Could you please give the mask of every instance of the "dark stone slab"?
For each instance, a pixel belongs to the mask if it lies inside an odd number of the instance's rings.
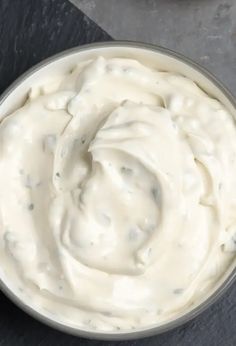
[[[74,6],[65,0],[0,0],[0,93],[17,77],[30,67],[45,58],[63,50],[79,45],[96,41],[106,41],[112,38]]]

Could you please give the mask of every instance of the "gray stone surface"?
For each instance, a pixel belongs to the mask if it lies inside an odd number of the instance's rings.
[[[138,40],[158,44],[182,53],[200,63],[216,75],[236,95],[236,0],[120,0],[70,0],[73,2],[104,29],[115,39],[123,39]]]

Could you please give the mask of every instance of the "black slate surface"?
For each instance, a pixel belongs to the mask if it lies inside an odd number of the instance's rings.
[[[45,58],[62,50],[78,45],[95,41],[111,40],[110,36],[66,0],[0,0],[0,93],[17,77],[31,66]],[[25,346],[52,346],[57,345],[106,346],[179,346],[209,346],[213,345],[232,346],[236,345],[236,336],[235,332],[236,322],[236,284],[228,290],[223,298],[194,320],[177,329],[159,336],[139,340],[115,342],[91,341],[70,336],[54,330],[38,322],[23,312],[7,299],[4,295],[0,292],[0,345]]]
[[[106,41],[112,38],[74,6],[65,0],[0,0],[0,93],[17,77],[30,67],[51,55],[66,49],[79,45],[96,41]]]

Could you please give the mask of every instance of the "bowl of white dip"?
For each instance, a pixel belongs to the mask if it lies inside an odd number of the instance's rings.
[[[0,126],[1,157],[0,162],[0,285],[3,292],[22,309],[39,320],[60,330],[79,336],[100,339],[128,339],[154,335],[178,326],[194,317],[209,306],[225,291],[235,278],[236,237],[236,153],[235,100],[226,88],[209,73],[185,57],[160,47],[130,42],[110,42],[87,45],[64,52],[46,60],[31,69],[15,82],[2,96],[0,102],[1,121]]]

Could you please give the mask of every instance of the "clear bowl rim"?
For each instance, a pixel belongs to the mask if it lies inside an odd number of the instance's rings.
[[[120,341],[124,340],[139,339],[161,334],[176,328],[190,321],[208,308],[219,299],[236,280],[236,267],[232,272],[216,290],[208,298],[188,312],[178,318],[158,326],[137,330],[113,332],[106,332],[90,331],[70,326],[45,316],[35,309],[26,304],[7,286],[0,277],[0,289],[13,303],[30,316],[48,326],[65,333],[75,336],[89,339],[104,340],[115,340]],[[214,84],[224,95],[236,110],[236,99],[224,84],[218,80],[215,76],[206,69],[191,59],[184,56],[184,55],[158,45],[149,44],[135,41],[122,40],[120,41],[114,41],[96,42],[74,47],[55,54],[41,61],[29,69],[17,78],[0,96],[0,107],[7,98],[19,85],[33,74],[42,68],[64,57],[77,53],[92,50],[98,48],[140,48],[149,51],[160,53],[178,60],[199,72]]]

